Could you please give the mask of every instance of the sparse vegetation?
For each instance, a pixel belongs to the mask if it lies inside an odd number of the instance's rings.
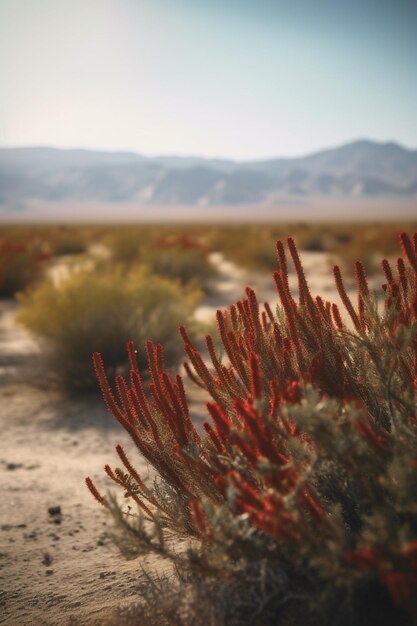
[[[45,263],[50,259],[49,253],[44,251],[41,247],[31,243],[9,240],[0,241],[0,298],[13,298],[18,292],[23,290],[41,278]]]
[[[126,274],[119,269],[109,273],[96,274],[91,271],[83,271],[73,274],[59,284],[49,280],[20,297],[22,307],[18,319],[28,328],[45,339],[50,366],[49,371],[54,373],[65,387],[71,389],[86,389],[94,386],[95,380],[90,358],[91,352],[104,346],[108,371],[113,374],[124,371],[127,361],[123,347],[129,337],[134,337],[139,347],[150,337],[157,342],[162,341],[167,347],[167,361],[170,366],[178,359],[181,349],[176,332],[179,321],[184,317],[189,319],[200,298],[200,293],[196,288],[184,289],[173,282],[151,274],[143,268]]]
[[[212,337],[207,336],[207,348],[212,364],[208,367],[185,327],[181,327],[190,379],[210,395],[204,433],[197,432],[190,415],[182,379],[165,370],[162,347],[149,340],[145,346],[151,383],[145,384],[140,373],[142,353],[129,341],[130,381],[116,377],[117,398],[110,386],[101,354],[95,353],[94,360],[101,390],[108,407],[158,475],[152,487],[137,472],[121,446],[116,447],[120,465],[114,469],[106,464],[105,471],[137,508],[137,515],[128,514],[113,498],[101,496],[90,477],[86,482],[93,495],[117,520],[119,546],[129,556],[145,550],[160,554],[174,563],[183,596],[173,582],[155,580],[151,598],[160,583],[165,601],[160,603],[161,623],[234,625],[317,624],[324,626],[411,626],[417,618],[417,476],[416,455],[417,433],[417,233],[412,240],[404,232],[401,238],[403,250],[395,272],[388,260],[383,260],[385,307],[379,312],[361,261],[355,264],[358,293],[357,307],[348,298],[339,267],[334,268],[336,286],[354,330],[348,328],[337,306],[311,294],[293,239],[288,239],[288,248],[299,282],[299,301],[294,299],[288,283],[288,259],[283,244],[277,243],[278,269],[273,276],[281,304],[274,311],[267,306],[261,311],[254,291],[248,287],[246,298],[217,315],[223,355],[216,350]],[[191,540],[188,549],[175,550],[171,537]]]
[[[215,271],[208,259],[208,251],[199,238],[194,238],[186,234],[170,234],[163,229],[148,230],[146,238],[138,231],[128,232],[123,230],[109,238],[110,246],[113,253],[113,260],[121,263],[125,266],[131,266],[139,263],[148,267],[154,273],[163,277],[178,280],[183,284],[193,282],[203,289],[207,289],[210,279],[214,277]]]

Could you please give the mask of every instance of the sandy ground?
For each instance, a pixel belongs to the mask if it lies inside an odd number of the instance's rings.
[[[99,487],[105,492],[109,484],[100,468],[107,462],[116,462],[115,444],[122,443],[138,467],[145,467],[130,442],[105,408],[100,397],[65,398],[50,386],[47,373],[42,371],[40,350],[36,340],[13,322],[17,304],[10,302],[0,302],[0,419],[1,423],[0,476],[2,495],[0,502],[0,623],[9,626],[70,624],[72,617],[78,619],[78,625],[101,624],[114,607],[136,601],[141,589],[140,563],[136,560],[126,561],[118,552],[109,535],[112,524],[84,487],[83,480],[88,473],[94,476]],[[225,306],[243,296],[245,285],[255,286],[261,302],[276,300],[271,277],[267,271],[263,276],[238,269],[218,254],[211,258],[220,272],[214,290],[196,313],[200,319],[209,319],[217,308]],[[334,288],[326,256],[321,253],[306,253],[303,258],[313,291],[330,299],[334,297]],[[194,396],[193,413],[197,421],[204,413],[200,397]],[[49,507],[59,507],[56,513]]]

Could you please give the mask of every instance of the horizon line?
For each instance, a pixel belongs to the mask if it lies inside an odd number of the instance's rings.
[[[77,146],[69,146],[45,144],[0,145],[0,150],[24,150],[45,149],[63,151],[73,151],[94,152],[106,154],[127,154],[147,159],[175,158],[182,159],[200,159],[206,161],[223,161],[237,163],[260,163],[268,161],[281,160],[294,160],[307,157],[321,153],[360,143],[367,143],[376,144],[381,146],[388,145],[394,145],[410,152],[417,152],[417,148],[406,146],[401,142],[393,140],[376,140],[363,137],[334,145],[320,148],[296,155],[284,156],[272,156],[249,158],[236,158],[224,156],[214,156],[199,154],[178,154],[173,152],[150,154],[137,151],[133,149],[115,148],[101,148]]]

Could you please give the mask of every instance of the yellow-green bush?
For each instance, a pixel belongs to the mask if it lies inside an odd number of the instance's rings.
[[[109,371],[116,373],[124,370],[126,359],[124,347],[131,337],[140,347],[150,336],[155,342],[164,342],[168,366],[174,363],[181,352],[181,342],[178,338],[177,327],[184,316],[189,320],[201,296],[197,289],[184,289],[178,284],[151,274],[143,269],[123,275],[120,270],[97,276],[87,271],[75,274],[60,284],[48,281],[26,294],[20,296],[22,307],[17,319],[29,329],[45,339],[51,369],[68,389],[85,389],[96,385],[91,363],[91,353],[106,346],[106,361]]]
[[[154,273],[165,278],[179,280],[183,285],[194,281],[202,289],[207,288],[209,279],[214,276],[215,271],[207,257],[207,250],[196,241],[185,235],[181,236],[176,233],[172,234],[161,229],[152,230],[150,227],[143,229],[136,227],[129,232],[121,230],[109,238],[109,246],[112,253],[112,260],[127,267],[131,267],[138,264],[145,265]]]
[[[203,288],[207,285],[207,281],[215,274],[214,269],[206,257],[201,251],[196,249],[192,250],[181,249],[177,247],[167,249],[154,251],[146,259],[153,272],[159,275],[167,278],[178,279],[181,283],[186,284],[194,281]]]

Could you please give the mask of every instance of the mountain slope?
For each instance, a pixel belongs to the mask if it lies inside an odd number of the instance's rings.
[[[65,150],[41,147],[0,149],[0,211],[23,208],[33,201],[72,202],[136,202],[142,205],[190,205],[211,206],[261,203],[265,205],[273,205],[281,199],[290,197],[299,198],[318,197],[417,198],[417,151],[408,150],[395,143],[379,143],[362,140],[339,147],[296,158],[241,163],[228,160],[168,156],[150,158],[127,152],[104,152],[85,150]]]

